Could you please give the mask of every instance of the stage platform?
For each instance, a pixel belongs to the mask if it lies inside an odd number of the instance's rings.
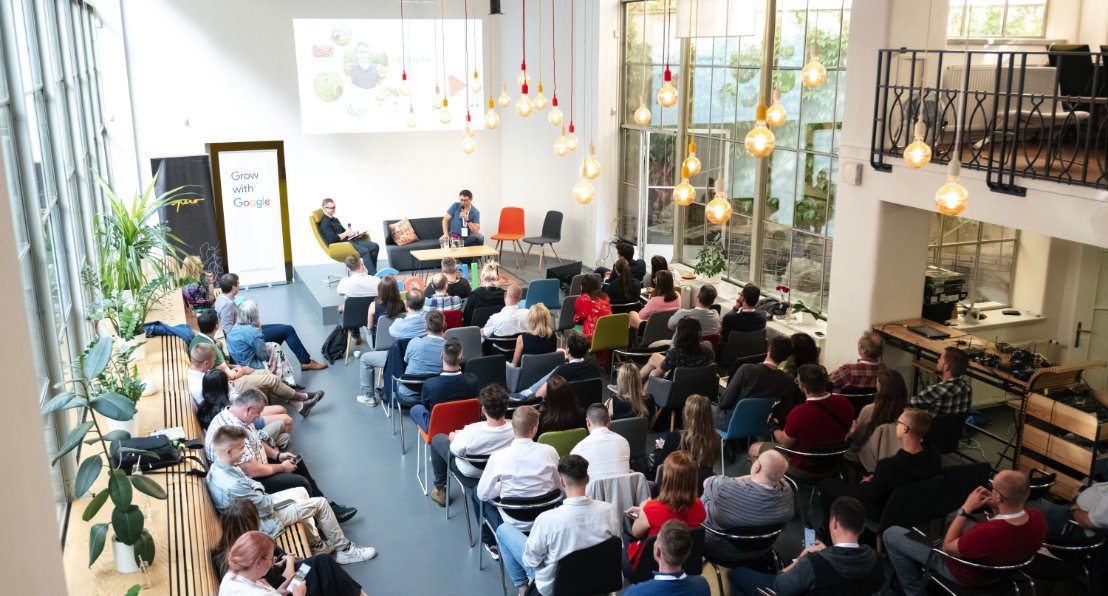
[[[327,286],[328,274],[345,276],[346,272],[345,265],[338,263],[294,266],[294,282],[306,299],[306,303],[314,305],[313,312],[318,316],[321,323],[325,325],[337,325],[340,321],[340,315],[337,309],[342,300],[335,290],[335,285]]]

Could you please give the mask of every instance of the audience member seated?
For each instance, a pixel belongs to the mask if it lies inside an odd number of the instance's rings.
[[[196,315],[212,311],[216,298],[213,281],[213,274],[206,271],[200,258],[194,255],[189,255],[183,260],[180,275],[178,282],[181,289],[184,302]]]
[[[803,397],[794,380],[780,370],[780,366],[792,354],[792,344],[788,337],[776,336],[769,340],[766,357],[762,363],[746,363],[739,366],[732,373],[726,387],[720,397],[716,413],[716,427],[723,431],[727,429],[735,407],[741,399],[754,398],[771,398],[777,401],[772,414],[777,422],[776,426],[780,426],[791,409],[803,401]]]
[[[819,365],[819,350],[813,338],[809,335],[805,333],[795,333],[789,337],[792,344],[792,354],[781,366],[781,370],[792,378],[796,378],[799,368],[807,364]]]
[[[431,460],[434,477],[434,489],[429,497],[441,507],[445,507],[445,488],[447,477],[447,466],[451,454],[458,457],[487,456],[510,445],[514,438],[512,426],[505,418],[508,404],[508,394],[504,387],[495,383],[486,386],[480,390],[479,399],[484,420],[470,424],[448,435],[436,434],[431,441]],[[451,465],[458,476],[472,480],[470,488],[476,485],[483,471],[462,459],[455,459]],[[486,544],[492,544],[492,538],[486,529],[482,529]],[[475,499],[475,509],[480,506]]]
[[[440,374],[443,370],[443,357],[445,321],[445,317],[441,311],[433,310],[425,314],[425,324],[426,334],[415,338],[410,341],[404,354],[405,368],[405,375],[415,377]],[[397,389],[397,399],[408,406],[413,406],[419,403],[420,390],[414,390],[406,385],[400,384]]]
[[[667,259],[661,255],[656,255],[651,258],[650,275],[645,281],[644,285],[649,288],[654,288],[657,284],[656,278],[659,272],[664,271],[669,271]],[[670,271],[671,276],[674,274]]]
[[[704,577],[698,575],[690,576],[684,572],[684,562],[692,553],[693,539],[688,527],[679,520],[673,519],[664,523],[656,538],[653,550],[653,556],[658,565],[658,570],[654,575],[653,579],[631,586],[624,592],[625,596],[710,596],[711,590],[709,583]]]
[[[556,374],[548,379],[544,387],[545,391],[542,396],[543,400],[539,407],[540,417],[538,434],[582,428],[586,428],[585,413],[575,395],[567,380]]]
[[[878,334],[872,331],[865,331],[858,341],[857,347],[859,358],[856,362],[843,364],[829,375],[829,379],[835,390],[863,388],[868,389],[876,387],[877,376],[887,369],[881,361],[884,347],[884,340]]]
[[[319,554],[304,558],[285,553],[275,545],[272,552],[272,565],[257,582],[266,581],[270,587],[280,587],[292,576],[301,563],[309,564],[311,571],[305,577],[306,594],[310,596],[366,596],[361,586],[347,574],[329,554]],[[221,536],[212,556],[220,578],[228,573],[228,556],[232,548],[241,536],[250,532],[257,532],[262,528],[258,510],[254,502],[246,498],[235,498],[220,514]],[[240,560],[240,568],[247,562]],[[244,583],[234,588],[246,587]],[[261,592],[271,594],[275,592]]]
[[[645,385],[650,376],[671,378],[673,370],[680,367],[700,367],[715,363],[715,357],[710,345],[701,341],[702,333],[700,321],[694,317],[686,317],[678,321],[671,347],[664,353],[653,353],[640,371],[640,377]]]
[[[494,530],[503,522],[510,523],[523,532],[531,532],[532,522],[513,519],[507,512],[502,516],[498,509],[489,502],[494,499],[541,497],[559,488],[558,455],[553,447],[535,442],[539,416],[538,411],[530,406],[521,406],[515,410],[511,421],[514,437],[510,445],[491,454],[476,489],[476,496],[482,502],[485,518]],[[484,546],[495,559],[500,559],[499,548],[489,542],[484,542]]]
[[[640,278],[635,276],[631,271],[627,260],[621,257],[615,264],[613,270],[603,286],[603,291],[608,294],[611,304],[621,304],[638,303],[641,291],[641,283]]]
[[[597,268],[593,271],[606,279],[614,278],[620,274],[617,272],[619,259],[624,259],[627,263],[632,278],[641,285],[646,274],[646,263],[641,259],[635,259],[634,254],[635,246],[630,243],[621,241],[616,244],[617,259],[611,270],[603,267]]]
[[[865,513],[863,506],[853,497],[841,497],[832,504],[829,523],[832,545],[830,549],[818,540],[813,546],[805,548],[791,564],[775,576],[743,567],[732,570],[728,575],[735,596],[753,596],[760,587],[772,587],[779,596],[790,596],[806,594],[873,594],[880,591],[885,580],[883,564],[875,551],[867,545],[858,545],[864,527]]]
[[[257,304],[251,300],[245,300],[239,309],[238,322],[225,338],[230,355],[238,363],[257,370],[264,370],[275,375],[291,385],[295,385],[295,380],[284,358],[282,349],[279,345],[265,340],[261,331],[260,315]]]
[[[282,382],[274,375],[265,371],[256,371],[246,366],[235,369],[218,369],[226,372],[230,370],[238,377],[227,376],[232,380],[232,387],[239,393],[255,388],[268,396],[281,399],[289,403],[305,418],[323,397],[324,391],[317,391],[310,393],[298,392]],[[187,372],[188,387],[195,405],[199,406],[204,401],[203,392],[204,375],[215,367],[216,356],[219,352],[213,344],[201,342],[194,344],[190,351],[190,366]]]
[[[657,498],[647,500],[638,506],[631,507],[624,513],[633,520],[630,536],[625,536],[626,561],[633,568],[637,568],[643,555],[643,548],[646,538],[656,535],[667,521],[675,519],[685,523],[690,528],[700,527],[706,517],[704,507],[698,495],[697,465],[689,453],[684,451],[674,451],[665,460],[666,473]]]
[[[749,475],[740,477],[712,476],[705,480],[701,497],[706,513],[705,525],[726,532],[740,528],[771,526],[787,522],[793,518],[794,512],[793,492],[790,485],[783,479],[788,467],[788,461],[780,452],[771,451],[762,454],[752,463]],[[751,562],[751,554],[736,548],[731,543],[709,532],[705,536],[705,552],[714,559],[734,565]]]
[[[588,436],[580,442],[570,452],[581,457],[588,461],[588,475],[592,478],[599,479],[630,474],[630,447],[626,438],[609,430],[611,421],[607,407],[602,404],[591,404],[587,410],[585,417]]]
[[[948,347],[940,357],[936,366],[941,379],[909,399],[910,406],[927,410],[932,416],[967,413],[971,407],[972,395],[972,386],[964,376],[969,366],[969,358],[965,351],[955,347]]]
[[[888,368],[877,375],[875,383],[876,394],[873,403],[867,405],[862,408],[852,430],[848,436],[850,440],[850,449],[845,456],[848,461],[860,463],[866,470],[874,470],[877,460],[884,459],[877,454],[892,454],[899,448],[899,441],[888,441],[884,435],[878,436],[876,430],[887,424],[895,424],[907,405],[908,401],[906,384],[899,372]],[[895,446],[880,444],[870,445],[871,441],[885,443],[895,443]],[[891,434],[895,438],[896,430]]]
[[[427,299],[425,309],[445,311],[446,310],[456,310],[460,311],[462,308],[462,298],[448,293],[448,282],[446,277],[441,272],[432,276],[430,284],[434,292],[432,296]]]
[[[526,329],[517,339],[514,353],[511,364],[517,367],[521,366],[523,356],[529,354],[536,355],[547,354],[557,350],[557,337],[553,329],[551,313],[543,303],[531,305],[527,310]]]
[[[205,479],[208,490],[216,510],[223,512],[236,499],[247,499],[255,504],[260,520],[260,528],[267,536],[276,537],[286,527],[301,521],[314,520],[314,528],[306,523],[313,555],[334,549],[340,565],[372,559],[377,553],[372,547],[358,547],[346,538],[338,524],[353,516],[334,511],[334,505],[319,496],[299,500],[291,499],[279,500],[267,492],[263,484],[249,476],[242,468],[247,457],[250,443],[249,430],[233,425],[216,427],[209,434],[210,452],[214,457]],[[233,570],[234,548],[227,560]],[[272,554],[272,543],[268,552]]]
[[[668,323],[669,329],[675,329],[679,321],[687,317],[695,318],[700,322],[701,332],[704,336],[716,335],[720,334],[721,326],[719,314],[712,307],[717,297],[717,290],[712,284],[704,284],[700,289],[697,295],[697,303],[693,309],[682,309],[672,315]]]
[[[291,326],[283,324],[267,324],[260,327],[265,341],[279,344],[286,343],[298,360],[302,371],[308,371],[324,369],[328,366],[312,360],[308,352],[303,345],[295,329]],[[238,311],[236,306],[235,299],[240,289],[239,277],[233,273],[227,273],[220,278],[219,282],[222,293],[215,301],[214,309],[219,317],[219,323],[225,334],[232,331],[238,320]]]
[[[649,297],[644,307],[637,312],[640,322],[648,321],[651,315],[657,312],[662,312],[680,309],[681,304],[680,295],[675,289],[672,271],[663,270],[656,273],[656,283],[651,289]]]
[[[1006,470],[997,473],[992,482],[992,490],[980,486],[971,492],[946,531],[941,550],[962,559],[988,565],[1012,565],[1024,562],[1039,550],[1045,538],[1048,527],[1040,510],[1025,507],[1030,490],[1027,476],[1022,472]],[[937,574],[962,586],[975,587],[986,585],[989,578],[977,570],[944,558],[931,556],[931,546],[926,540],[918,541],[910,535],[911,530],[894,525],[883,532],[884,543],[897,578],[904,593],[909,596],[927,595],[926,580],[922,566],[927,565],[931,573]],[[986,507],[994,516],[988,521],[977,523],[971,521],[974,511]]]
[[[522,297],[522,290],[518,284],[510,283],[504,293],[504,306],[499,312],[492,315],[481,330],[482,337],[508,337],[518,335],[526,331],[529,310],[518,307]]]
[[[376,332],[379,319],[385,317],[395,320],[405,313],[405,304],[394,276],[386,275],[378,286],[378,295],[369,308],[367,320],[367,328],[374,343],[376,346]]]
[[[318,225],[320,235],[326,244],[330,245],[339,242],[349,242],[360,255],[367,271],[373,274],[377,272],[377,263],[379,252],[379,247],[377,243],[372,242],[366,232],[353,230],[352,226],[348,224],[345,228],[335,216],[336,206],[333,199],[327,198],[322,201],[323,216]]]
[[[727,341],[730,332],[734,331],[743,332],[759,331],[765,329],[766,323],[766,316],[755,309],[760,298],[760,289],[752,283],[747,283],[741,290],[731,311],[722,317],[720,336],[721,345]]]
[[[853,407],[845,397],[830,394],[828,390],[827,374],[823,367],[815,364],[805,364],[798,369],[797,380],[805,395],[805,402],[792,409],[787,416],[784,429],[773,432],[774,441],[753,443],[749,451],[750,460],[754,459],[761,453],[775,448],[778,444],[795,451],[812,453],[816,450],[843,446],[846,434],[853,422]],[[802,476],[811,471],[813,465],[801,456],[792,456],[792,472],[798,476]]]
[[[513,399],[522,400],[528,400],[533,396],[542,397],[546,395],[547,380],[554,376],[559,376],[569,382],[585,380],[603,377],[604,373],[602,369],[595,359],[589,356],[591,345],[590,340],[582,334],[570,329],[565,335],[565,353],[567,362],[555,368],[552,372],[518,394],[513,395]]]
[[[600,317],[612,314],[609,297],[601,288],[599,275],[591,274],[583,278],[581,288],[581,295],[575,300],[574,323],[583,325],[582,334],[591,339],[594,333],[597,322]]]
[[[908,408],[903,411],[896,422],[896,435],[900,443],[900,449],[892,456],[879,461],[874,472],[863,477],[859,485],[849,485],[839,478],[828,478],[821,481],[820,490],[825,521],[832,502],[839,496],[849,496],[859,499],[865,507],[867,518],[879,520],[886,503],[894,491],[938,475],[941,469],[941,456],[933,446],[924,446],[923,441],[930,427],[931,417],[923,410]]]
[[[441,374],[424,381],[419,398],[419,403],[413,406],[410,413],[412,419],[422,430],[427,431],[434,406],[443,403],[476,398],[479,390],[479,380],[474,374],[463,374],[462,369],[463,356],[462,347],[457,337],[444,342],[440,353],[441,363]]]
[[[403,317],[394,321],[388,331],[394,339],[413,339],[427,335],[426,317],[429,313],[423,312],[424,294],[416,288],[406,293],[405,302],[405,313]],[[372,407],[377,405],[381,387],[377,385],[377,369],[383,369],[388,361],[388,350],[375,350],[362,353],[360,357],[360,391],[356,398],[359,403]],[[389,292],[385,288],[390,284],[382,283],[382,293]]]
[[[720,441],[712,422],[712,406],[709,399],[701,395],[692,395],[687,399],[682,412],[684,427],[679,431],[671,431],[655,442],[656,447],[653,460],[657,464],[666,461],[670,453],[679,450],[689,454],[697,465],[697,477],[696,492],[700,493],[703,481],[712,475],[715,462],[720,459]],[[664,483],[664,465],[656,465],[655,482],[659,486]]]
[[[472,290],[471,282],[467,277],[463,276],[457,266],[456,259],[448,256],[443,258],[441,262],[441,271],[447,280],[448,293],[464,300],[471,294]]]
[[[559,561],[571,553],[588,548],[620,535],[620,516],[611,504],[591,499],[585,495],[593,466],[580,455],[572,454],[561,458],[557,466],[558,477],[565,498],[561,506],[539,514],[533,523],[530,534],[526,535],[513,524],[501,524],[497,530],[497,539],[504,557],[504,564],[508,574],[520,595],[538,596],[554,594],[554,582]]]
[[[617,420],[639,416],[652,420],[657,409],[652,399],[646,399],[638,369],[633,363],[625,363],[618,368],[616,385],[608,385],[608,389],[612,396],[606,402],[612,420]]]
[[[202,393],[203,401],[196,407],[196,414],[201,428],[207,429],[215,416],[230,405],[231,400],[238,393],[230,384],[225,373],[218,369],[211,369],[202,376]],[[255,428],[272,437],[279,447],[287,447],[289,439],[287,433],[291,432],[293,422],[284,407],[268,405],[262,410],[262,414],[255,422]],[[283,446],[280,436],[285,434]]]
[[[442,220],[442,229],[443,233],[439,240],[444,240],[450,237],[458,237],[462,238],[464,246],[478,246],[483,244],[484,238],[480,231],[481,227],[479,210],[473,204],[473,196],[471,191],[463,189],[459,192],[458,201],[451,204]]]
[[[1071,521],[1084,528],[1097,531],[1102,533],[1108,530],[1108,482],[1100,482],[1091,485],[1080,492],[1073,504],[1066,504],[1032,503],[1042,511],[1051,534],[1063,536],[1067,534],[1067,527]]]
[[[244,448],[235,452],[237,456],[234,469],[259,482],[269,494],[297,487],[306,489],[312,497],[324,497],[323,493],[316,484],[302,458],[290,452],[282,452],[264,441],[253,424],[266,405],[265,396],[258,390],[247,390],[232,399],[230,406],[215,416],[207,430],[205,441],[205,450],[208,460],[214,462],[218,451],[215,438],[222,427],[227,426],[244,429],[245,434]],[[348,520],[358,512],[355,508],[341,506],[331,501],[331,507],[341,522]]]
[[[344,261],[348,271],[348,275],[339,281],[336,287],[336,291],[340,296],[351,297],[377,297],[380,278],[375,275],[369,274],[362,260],[356,256],[348,255]]]
[[[463,310],[463,323],[470,326],[473,315],[477,308],[486,307],[503,307],[505,303],[505,291],[499,285],[499,265],[494,261],[489,261],[481,267],[479,278],[480,286],[472,291],[465,303]]]

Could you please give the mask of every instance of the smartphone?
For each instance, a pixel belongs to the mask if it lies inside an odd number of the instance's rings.
[[[298,466],[302,461],[303,460],[303,456],[299,454],[296,454],[292,460],[293,464]]]
[[[816,538],[815,529],[810,527],[804,527],[804,548],[809,548],[813,546],[816,542]]]
[[[301,563],[294,576],[287,587],[290,592],[296,586],[304,583],[306,576],[311,568],[307,563]]]

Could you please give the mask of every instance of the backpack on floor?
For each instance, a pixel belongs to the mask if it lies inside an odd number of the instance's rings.
[[[322,357],[327,360],[329,364],[333,364],[344,357],[346,351],[347,341],[347,335],[341,324],[335,327],[326,338],[321,348]]]

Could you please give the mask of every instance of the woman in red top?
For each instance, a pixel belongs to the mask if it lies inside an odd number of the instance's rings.
[[[588,275],[583,279],[581,289],[582,293],[575,301],[574,323],[583,323],[583,334],[589,338],[593,336],[597,321],[600,317],[612,314],[609,298],[601,289],[599,275]]]
[[[666,472],[662,480],[659,496],[655,499],[648,499],[639,506],[629,508],[625,513],[634,520],[631,531],[634,540],[627,545],[627,561],[636,569],[643,554],[643,546],[647,537],[657,535],[663,524],[672,519],[684,521],[689,528],[700,527],[706,517],[706,512],[698,494],[698,477],[697,464],[687,451],[675,451],[668,456],[664,463]]]

